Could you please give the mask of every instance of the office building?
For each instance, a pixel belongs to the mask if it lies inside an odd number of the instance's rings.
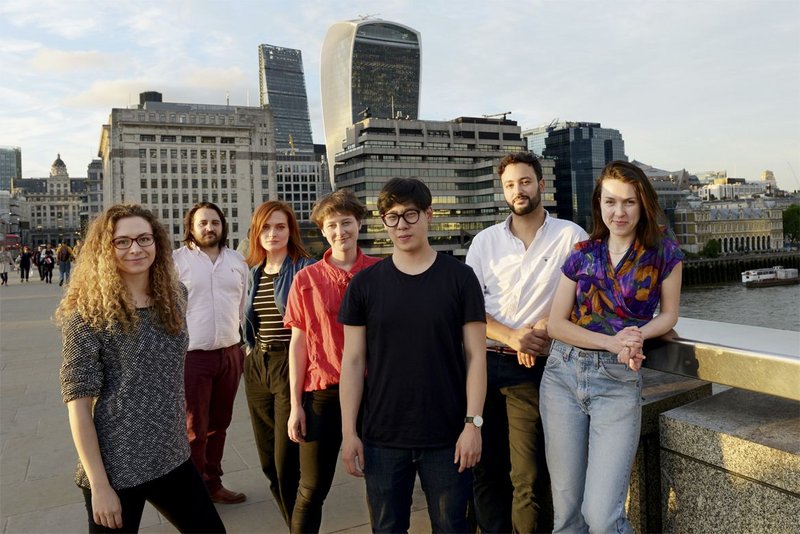
[[[21,151],[20,147],[0,146],[0,190],[11,191],[13,180],[22,178],[21,155]]]
[[[157,214],[167,229],[174,246],[179,246],[184,234],[183,218],[186,211],[199,201],[215,202],[225,212],[229,225],[229,243],[234,249],[247,234],[250,218],[255,207],[266,199],[278,199],[275,160],[275,145],[270,108],[162,102],[160,93],[149,92],[140,94],[140,105],[136,108],[112,109],[108,123],[102,127],[98,155],[102,161],[104,207],[121,202],[139,203]]]
[[[555,159],[556,189],[556,200],[558,217],[571,220],[588,230],[591,230],[591,196],[596,180],[605,165],[615,160],[627,160],[624,150],[624,142],[619,131],[608,128],[602,128],[599,123],[581,122],[554,122],[549,125],[525,131],[527,146],[535,152],[544,144],[543,156]]]
[[[517,123],[510,120],[463,117],[450,121],[405,120],[367,118],[347,128],[345,141],[336,157],[335,188],[351,188],[367,206],[369,213],[362,228],[359,243],[366,254],[385,255],[391,253],[392,245],[377,212],[377,198],[380,190],[387,181],[395,177],[415,177],[425,182],[432,192],[433,221],[430,226],[429,237],[434,249],[464,258],[471,239],[477,232],[506,218],[509,213],[496,170],[500,160],[505,154],[525,149]],[[545,208],[554,208],[553,161],[543,160],[546,189],[542,199]]]
[[[81,210],[80,214],[81,222],[81,228],[85,231],[89,223],[99,215],[103,209],[103,197],[102,193],[103,177],[103,167],[102,160],[98,159],[93,159],[87,167],[87,176],[83,193]]]
[[[329,29],[324,41],[321,56],[321,91],[323,118],[331,184],[334,180],[334,155],[340,151],[348,127],[367,117],[384,119],[397,118],[417,119],[419,111],[421,56],[420,35],[417,31],[397,23],[376,19],[362,19],[336,23]]]

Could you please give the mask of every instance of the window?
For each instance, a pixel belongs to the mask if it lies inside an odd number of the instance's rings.
[[[154,142],[155,140],[155,135],[149,134],[140,134],[140,141],[147,141]]]
[[[216,143],[216,137],[204,136],[201,137],[201,142],[204,143]]]
[[[221,137],[220,139],[220,143],[223,144],[234,144],[235,142],[235,138],[231,137]]]
[[[161,142],[169,142],[173,143],[176,142],[176,136],[172,135],[161,135],[160,140],[161,138]]]

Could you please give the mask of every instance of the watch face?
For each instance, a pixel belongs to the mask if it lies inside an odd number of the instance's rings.
[[[480,416],[478,415],[473,417],[473,421],[472,421],[475,426],[479,428],[483,425],[483,418]]]

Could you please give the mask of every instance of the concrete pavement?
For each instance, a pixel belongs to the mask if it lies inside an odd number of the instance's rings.
[[[62,293],[60,286],[41,283],[34,271],[35,280],[23,285],[11,272],[9,286],[0,287],[0,525],[3,533],[66,533],[87,531],[87,517],[82,495],[72,480],[77,458],[69,429],[66,409],[61,399],[58,376],[61,357],[60,333],[51,319]],[[237,396],[223,462],[225,486],[245,493],[248,497],[247,503],[217,507],[229,533],[287,532],[260,468],[242,385]],[[323,510],[322,532],[370,532],[363,480],[354,478],[344,473],[340,463],[332,488]],[[417,486],[412,507],[411,532],[430,532],[430,527],[424,497]],[[177,532],[174,528],[148,504],[142,522],[141,532]]]

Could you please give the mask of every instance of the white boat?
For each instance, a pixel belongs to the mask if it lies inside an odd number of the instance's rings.
[[[762,287],[786,285],[791,285],[800,283],[800,278],[798,275],[798,269],[791,268],[786,269],[781,266],[774,266],[776,267],[750,270],[741,273],[742,283],[747,287]]]

